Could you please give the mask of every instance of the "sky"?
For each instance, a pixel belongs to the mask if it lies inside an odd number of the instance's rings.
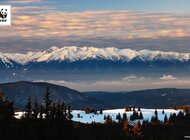
[[[131,49],[140,50],[144,49],[181,52],[188,52],[190,48],[190,7],[189,9],[190,1],[188,0],[160,0],[156,1],[150,0],[122,0],[118,1],[114,0],[95,0],[93,1],[85,0],[11,0],[1,0],[0,4],[12,4],[12,26],[0,27],[0,52],[19,52],[24,53],[30,51],[36,51],[48,49],[52,46],[62,47],[65,46],[83,46],[106,47],[131,48]]]
[[[61,47],[66,46],[74,46],[83,47],[83,46],[128,48],[138,50],[148,49],[149,50],[155,50],[179,52],[190,52],[190,0],[108,0],[28,0],[1,0],[0,4],[10,4],[12,7],[12,26],[0,26],[0,52],[14,52],[25,53],[31,51],[40,51],[45,50],[53,46]],[[45,82],[63,85],[73,88],[80,91],[86,91],[93,90],[106,91],[135,90],[153,88],[171,87],[184,88],[188,88],[190,84],[190,77],[179,77],[175,75],[165,74],[155,78],[135,75],[127,75],[121,79],[109,80],[100,80],[90,83],[87,81],[74,82],[62,80],[50,80]]]

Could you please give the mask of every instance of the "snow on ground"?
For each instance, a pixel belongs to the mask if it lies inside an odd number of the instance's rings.
[[[125,112],[125,109],[115,109],[111,110],[103,110],[103,114],[93,114],[95,113],[86,114],[85,111],[77,110],[72,110],[73,118],[72,120],[77,122],[86,123],[96,122],[103,123],[104,121],[104,115],[110,115],[114,121],[118,121],[116,119],[116,117],[119,112],[122,118],[124,112],[125,113],[126,113],[129,120],[130,115],[134,112],[133,111],[129,111]],[[158,115],[158,119],[162,121],[164,120],[164,116],[167,115],[168,119],[171,113],[176,113],[177,115],[180,110],[169,109],[157,109]],[[143,116],[144,120],[148,120],[150,121],[152,116],[154,115],[155,109],[141,109]],[[23,114],[23,112],[16,112],[16,118],[20,118]],[[77,114],[80,114],[80,118],[79,119]],[[164,110],[164,114],[162,114],[162,111]],[[137,112],[137,109],[136,110]]]

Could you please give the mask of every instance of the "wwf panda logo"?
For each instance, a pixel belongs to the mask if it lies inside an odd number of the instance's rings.
[[[7,9],[1,9],[0,12],[0,18],[5,19],[7,18]]]

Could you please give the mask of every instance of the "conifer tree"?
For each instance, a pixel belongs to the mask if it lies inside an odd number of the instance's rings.
[[[65,106],[64,102],[62,102],[61,107],[62,114],[62,118],[66,120],[67,113],[66,104]]]
[[[14,118],[14,111],[13,102],[9,102],[7,99],[7,98],[4,97],[2,91],[0,91],[0,119],[7,119],[5,120]]]
[[[80,118],[80,113],[78,113],[77,116],[77,118]]]
[[[140,123],[138,123],[134,125],[133,129],[132,129],[135,137],[139,139],[142,138],[143,135],[142,134]]]
[[[154,113],[156,117],[158,114],[157,110],[155,108],[155,112]]]
[[[141,111],[140,112],[139,119],[143,119],[143,115]]]
[[[123,119],[122,117],[123,122],[127,121],[127,114],[125,113],[123,113]]]
[[[103,114],[103,110],[101,108],[100,110],[100,114]]]
[[[162,114],[165,114],[164,110],[162,110]]]
[[[104,122],[106,119],[106,115],[104,115]]]
[[[139,106],[138,109],[139,113],[141,110],[141,108]]]
[[[45,115],[48,120],[50,118],[51,104],[52,102],[50,98],[50,94],[51,94],[49,86],[48,88],[47,86],[44,100],[45,102]]]
[[[40,110],[39,105],[37,101],[35,101],[33,111],[33,118],[36,119],[37,119],[40,112]]]
[[[29,97],[27,102],[26,109],[25,118],[29,119],[32,118],[32,105],[31,98]]]
[[[43,105],[40,105],[39,112],[39,118],[42,119],[43,119],[44,109]]]
[[[119,112],[116,117],[116,119],[119,121],[117,122],[121,122],[121,116]]]
[[[107,124],[114,122],[113,121],[111,116],[109,114],[107,117],[106,115],[105,124]]]
[[[72,112],[71,107],[72,106],[68,105],[67,114],[67,119],[70,120],[74,117],[73,116],[71,113]]]
[[[59,99],[56,107],[56,118],[62,118],[63,116],[63,114],[60,103],[60,101]]]
[[[168,118],[166,114],[165,113],[164,119],[164,123],[167,123],[168,122]]]
[[[50,115],[51,120],[52,119],[57,118],[56,109],[55,103],[54,102],[51,108]]]
[[[123,127],[123,131],[128,135],[126,136],[131,136],[132,134],[132,130],[128,120],[126,120],[125,122],[124,120]]]

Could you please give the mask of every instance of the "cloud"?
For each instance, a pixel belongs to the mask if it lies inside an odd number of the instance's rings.
[[[171,75],[164,75],[158,79],[163,80],[174,80],[178,79],[178,78]]]
[[[20,37],[67,37],[71,36],[86,37],[110,37],[119,38],[124,40],[128,39],[141,38],[155,38],[164,36],[171,37],[180,37],[189,36],[190,30],[190,17],[182,17],[173,15],[165,14],[155,14],[135,12],[123,11],[92,11],[69,13],[50,9],[49,11],[41,7],[20,7],[16,9],[14,15],[12,28],[8,29],[12,32],[8,32],[4,35],[8,36],[15,35],[15,31]]]
[[[0,42],[7,40],[17,39],[19,38],[23,40],[32,40],[34,41],[40,38],[44,42],[49,39],[56,40],[62,40],[61,44],[69,42],[69,45],[81,45],[81,44],[99,46],[105,45],[124,46],[139,46],[144,49],[148,46],[156,48],[162,47],[163,48],[169,47],[176,45],[176,48],[181,49],[188,47],[188,42],[176,43],[171,43],[177,38],[190,38],[190,16],[184,16],[169,14],[150,13],[142,12],[120,11],[94,11],[76,12],[70,13],[58,10],[54,7],[42,6],[25,6],[23,7],[13,7],[12,10],[13,11],[12,26],[10,27],[1,28]],[[168,38],[173,41],[162,42]],[[22,1],[25,2],[31,2],[30,1]],[[153,40],[149,42],[147,40]],[[125,42],[129,42],[128,44]]]
[[[124,81],[129,82],[138,82],[144,80],[149,78],[147,78],[143,77],[134,75],[130,75],[121,79]]]
[[[132,82],[127,82],[123,80],[110,80],[108,81],[104,80],[91,82],[85,81],[74,82],[70,82],[63,80],[50,80],[46,81],[42,80],[38,80],[37,82],[47,82],[59,85],[65,86],[81,91],[127,91],[142,90],[147,89],[166,88],[189,88],[190,82],[190,78],[182,78],[174,80],[163,80],[152,78],[147,78],[145,79],[140,81]]]

